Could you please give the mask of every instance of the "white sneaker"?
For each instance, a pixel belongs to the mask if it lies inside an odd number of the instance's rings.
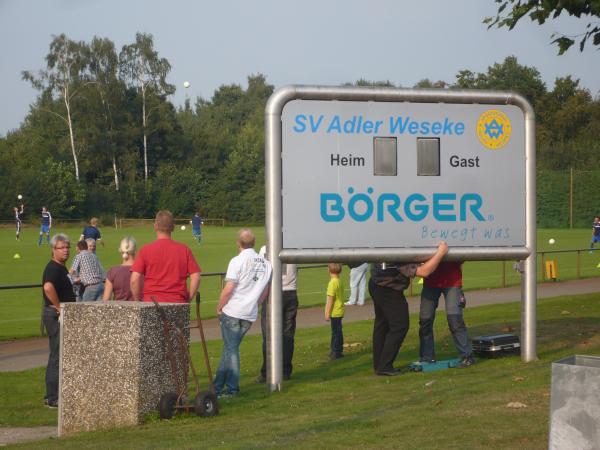
[[[345,302],[345,305],[349,306],[352,305],[356,305],[356,303],[351,301],[352,300],[347,300],[349,301]]]

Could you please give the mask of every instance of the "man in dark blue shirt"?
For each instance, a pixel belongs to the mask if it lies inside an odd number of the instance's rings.
[[[52,217],[49,211],[46,206],[43,206],[41,216],[41,225],[39,238],[38,242],[38,246],[41,246],[43,240],[43,236],[45,233],[47,243],[50,244],[50,234],[52,223]]]
[[[90,221],[90,225],[86,226],[83,230],[81,235],[80,235],[79,241],[90,239],[94,239],[94,241],[99,241],[104,247],[104,241],[102,241],[101,233],[97,227],[99,222],[97,218],[93,217]]]
[[[201,231],[202,219],[198,211],[196,213],[190,221],[190,223],[192,226],[192,230],[193,238],[197,240],[198,243],[202,242],[201,241]]]

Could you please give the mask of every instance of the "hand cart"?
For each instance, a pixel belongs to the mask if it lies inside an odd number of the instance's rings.
[[[164,310],[155,299],[152,300],[155,305],[163,326],[163,330],[165,341],[165,348],[171,371],[178,392],[169,392],[161,395],[158,406],[160,419],[170,419],[175,412],[194,412],[198,415],[204,417],[216,416],[219,412],[219,408],[213,384],[212,375],[200,313],[200,294],[196,293],[196,305],[197,325],[199,330],[203,352],[204,360],[207,370],[210,389],[206,391],[201,391],[196,370],[191,357],[190,349],[183,331],[179,328],[171,324],[166,315]],[[189,367],[191,369],[196,389],[196,393],[193,404],[183,402],[187,396],[187,383],[177,376],[177,363],[175,359],[175,345],[179,345],[182,356],[180,363],[186,375]],[[176,338],[176,344],[172,344],[171,335],[174,331]]]

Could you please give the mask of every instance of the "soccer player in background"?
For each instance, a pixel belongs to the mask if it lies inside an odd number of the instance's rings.
[[[43,206],[41,216],[41,225],[38,243],[38,246],[41,246],[44,233],[46,236],[46,242],[50,245],[50,232],[52,224],[52,217],[49,211],[46,206]]]
[[[21,204],[20,211],[18,207],[14,207],[15,218],[16,232],[16,240],[20,242],[20,234],[22,223],[22,219],[21,217],[24,211],[24,206],[25,205]]]
[[[196,212],[192,219],[191,218],[190,223],[192,226],[192,231],[193,237],[199,244],[201,241],[201,231],[202,219],[199,212]]]
[[[600,242],[600,216],[594,216],[594,221],[592,225],[592,238],[590,244],[590,252],[591,254],[594,248],[594,244],[597,242]]]
[[[102,237],[98,227],[99,220],[95,217],[90,219],[90,224],[84,228],[80,236],[79,240],[87,241],[89,238],[94,239],[94,241],[100,241],[100,242],[104,248],[104,241],[102,241]],[[95,247],[93,251],[95,252]]]

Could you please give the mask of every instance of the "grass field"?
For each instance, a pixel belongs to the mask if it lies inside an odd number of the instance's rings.
[[[242,363],[241,392],[240,397],[221,402],[221,415],[211,419],[200,419],[192,415],[179,416],[170,421],[159,421],[155,414],[141,427],[83,434],[64,439],[25,444],[23,448],[55,448],[68,449],[97,448],[220,448],[237,449],[262,448],[469,449],[543,449],[547,447],[551,368],[551,362],[573,354],[598,354],[600,350],[600,300],[596,294],[543,300],[538,304],[538,361],[525,364],[516,356],[489,360],[481,359],[468,370],[454,369],[430,373],[407,373],[395,378],[374,377],[371,365],[371,321],[344,324],[345,341],[356,345],[346,350],[346,358],[332,362],[327,359],[330,332],[327,326],[297,331],[294,374],[281,393],[267,395],[264,386],[253,382],[260,366],[260,336],[247,336],[241,346]],[[43,368],[16,373],[0,373],[0,426],[56,425],[56,411],[43,408]],[[501,332],[508,324],[519,330],[520,303],[467,308],[466,317],[472,336]],[[418,358],[418,327],[414,327],[417,317],[411,316],[413,325],[397,360],[398,367]],[[444,320],[438,319],[435,329],[439,359],[454,357],[454,348]],[[220,342],[211,340],[208,346],[214,368],[220,353]],[[508,402],[520,402],[526,405],[522,410],[507,407]],[[200,350],[197,344],[193,346],[194,360],[200,361]]]
[[[37,247],[38,229],[30,226],[23,229],[21,242],[15,242],[13,229],[9,227],[0,228],[0,285],[31,284],[40,283],[42,271],[51,256],[47,244]],[[0,340],[38,336],[40,332],[40,319],[41,297],[40,288],[16,290],[0,290],[0,304],[4,311],[0,318]],[[230,259],[238,252],[234,243],[237,227],[205,227],[203,231],[203,241],[200,246],[192,239],[191,230],[181,231],[178,225],[173,237],[191,247],[205,274],[212,272],[224,272]],[[464,283],[466,290],[499,287],[503,284],[503,264],[505,269],[504,281],[508,285],[519,283],[519,275],[513,271],[511,262],[467,262],[464,268]],[[140,245],[150,242],[155,239],[150,225],[115,230],[112,226],[101,228],[106,246],[99,246],[97,253],[105,269],[120,263],[120,255],[117,250],[120,239],[128,234],[134,236]],[[590,230],[538,230],[538,251],[546,251],[587,248],[590,238]],[[326,268],[302,269],[299,278],[299,298],[301,307],[322,304],[328,276]],[[202,305],[202,317],[213,317],[221,285],[220,276],[204,276],[201,283]],[[577,277],[577,253],[558,253],[545,255],[545,259],[554,258],[558,264],[559,279],[569,279]],[[600,253],[591,254],[584,250],[580,256],[580,277],[600,276],[600,270],[596,267],[600,260]],[[63,227],[59,225],[53,228],[53,232],[65,232],[75,240],[83,227]],[[257,238],[257,247],[264,243],[264,228],[254,227]],[[349,270],[345,269],[343,274],[347,288]],[[541,264],[539,260],[538,280],[542,279]],[[550,237],[556,239],[556,245],[547,244]],[[412,288],[415,293],[419,292],[420,286],[416,283]],[[18,252],[20,259],[12,258]]]

